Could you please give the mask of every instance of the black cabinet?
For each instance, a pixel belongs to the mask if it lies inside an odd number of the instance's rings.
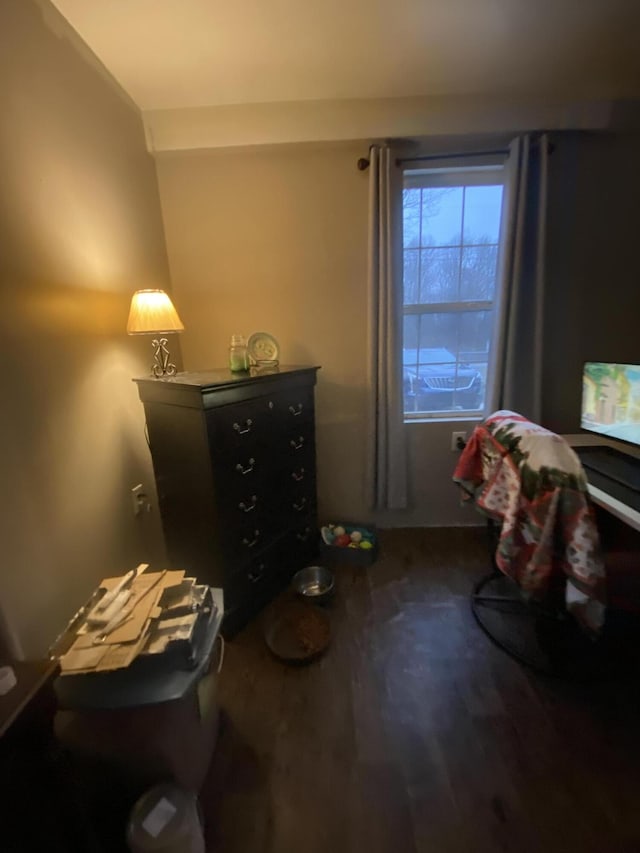
[[[277,373],[256,376],[234,374],[224,369],[195,373],[183,373],[167,379],[135,379],[145,411],[164,534],[171,564],[202,582],[225,589],[224,633],[228,636],[240,627],[289,580],[293,573],[316,558],[318,541],[316,496],[314,394],[317,367],[280,367]]]

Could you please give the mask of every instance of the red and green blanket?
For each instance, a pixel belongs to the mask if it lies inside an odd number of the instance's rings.
[[[466,500],[474,500],[479,510],[500,523],[500,532],[495,560],[500,570],[515,580],[526,595],[541,601],[563,584],[566,605],[585,625],[594,630],[602,626],[604,618],[605,571],[593,509],[589,499],[586,479],[579,459],[563,438],[513,412],[497,411],[475,428],[457,464],[453,478],[463,489]]]

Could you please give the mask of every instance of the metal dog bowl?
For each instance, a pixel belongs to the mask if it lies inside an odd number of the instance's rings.
[[[297,594],[303,599],[317,604],[322,603],[329,599],[333,593],[334,589],[334,578],[332,573],[327,569],[321,566],[309,566],[297,572],[292,579],[292,585]]]

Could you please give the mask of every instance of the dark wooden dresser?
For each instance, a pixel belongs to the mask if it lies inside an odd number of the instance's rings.
[[[172,567],[183,568],[201,582],[225,589],[224,635],[231,636],[288,582],[294,572],[313,561],[317,553],[318,537],[316,494],[314,396],[317,367],[279,367],[278,372],[263,375],[233,374],[227,369],[182,374],[167,379],[135,379],[145,411],[163,529]]]

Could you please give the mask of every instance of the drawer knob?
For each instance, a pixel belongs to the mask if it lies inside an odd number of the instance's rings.
[[[233,428],[239,435],[248,433],[251,431],[252,423],[253,423],[251,419],[246,419],[244,426],[234,421]]]
[[[294,417],[298,416],[302,413],[303,409],[303,404],[299,402],[296,406],[290,405],[289,407],[289,411]]]
[[[254,470],[255,462],[255,458],[250,458],[247,463],[247,465],[243,467],[243,465],[239,463],[235,465],[235,470],[242,475],[246,475]]]
[[[304,438],[303,436],[299,436],[297,442],[294,438],[290,441],[290,445],[295,451],[299,450],[303,447],[304,443]]]
[[[250,540],[245,536],[242,540],[242,544],[248,548],[252,548],[258,543],[260,536],[260,531],[256,529],[254,532],[254,538]]]
[[[252,495],[248,503],[242,501],[238,504],[238,508],[245,513],[251,512],[255,509],[257,502],[257,495]]]
[[[305,508],[307,504],[307,500],[305,496],[298,502],[294,502],[292,505],[294,510],[298,512],[301,512]]]
[[[266,569],[266,564],[261,562],[256,569],[252,570],[248,573],[248,579],[253,583],[257,582],[264,576]]]
[[[296,482],[300,482],[304,479],[305,471],[304,467],[302,467],[297,471],[293,471],[291,476]]]
[[[311,528],[309,527],[305,527],[304,531],[296,533],[296,538],[300,541],[306,541],[309,537],[311,533]]]

